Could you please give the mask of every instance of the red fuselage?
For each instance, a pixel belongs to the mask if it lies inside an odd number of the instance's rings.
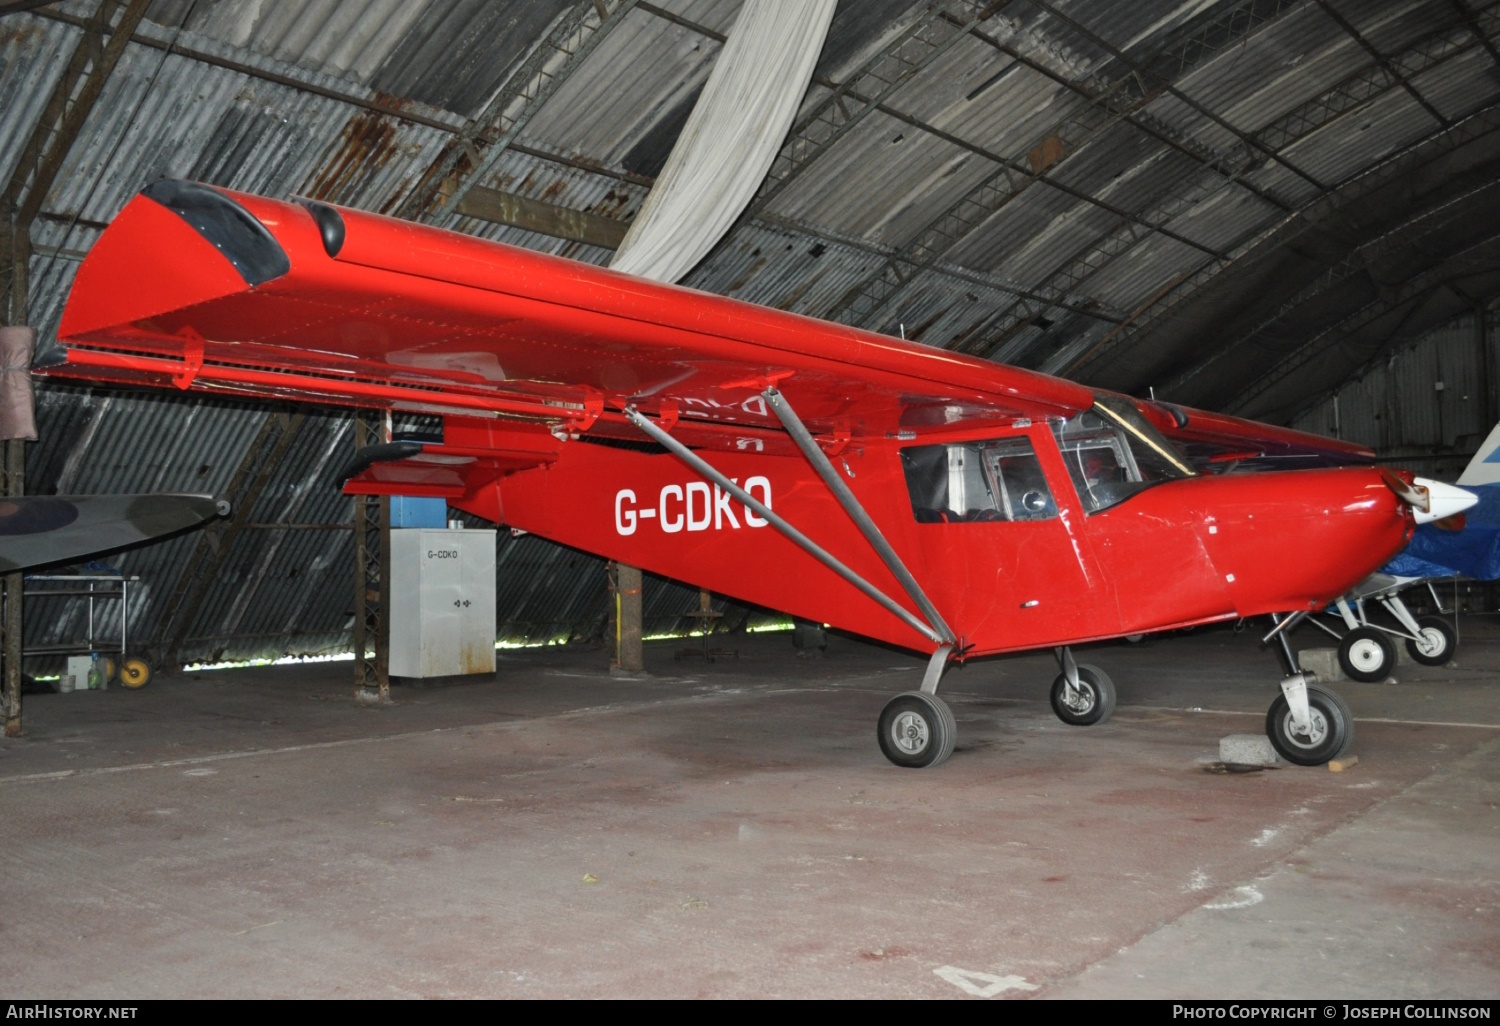
[[[851,487],[972,655],[980,655],[1321,606],[1381,565],[1406,543],[1412,518],[1375,469],[1337,469],[1194,478],[1157,484],[1108,509],[1086,516],[1048,428],[1038,425],[1022,431],[1037,451],[1057,505],[1056,516],[1037,521],[924,523],[915,520],[894,442],[845,451],[839,459]],[[452,503],[478,515],[730,596],[904,646],[931,651],[932,644],[842,580],[670,455],[631,451],[579,441],[562,444],[551,466],[513,474]],[[853,528],[850,519],[801,457],[729,453],[715,455],[712,463],[881,589],[904,601],[900,587]]]

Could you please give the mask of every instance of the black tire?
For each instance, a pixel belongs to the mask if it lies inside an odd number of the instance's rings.
[[[1418,618],[1422,643],[1415,639],[1406,639],[1406,647],[1413,660],[1423,665],[1432,666],[1443,666],[1452,658],[1457,642],[1456,636],[1450,623],[1442,617],[1429,615]]]
[[[1289,704],[1284,694],[1277,697],[1267,713],[1266,732],[1274,748],[1287,761],[1298,765],[1311,766],[1322,765],[1346,752],[1354,741],[1354,719],[1348,706],[1337,693],[1316,684],[1307,684],[1307,691],[1313,729],[1309,736],[1298,735],[1293,727]]]
[[[1050,697],[1053,710],[1064,723],[1076,726],[1090,726],[1103,723],[1111,716],[1116,704],[1116,691],[1113,681],[1101,668],[1088,664],[1078,664],[1078,674],[1081,693],[1075,703],[1071,704],[1067,701],[1067,682],[1065,674],[1059,674],[1052,685]]]
[[[877,737],[882,753],[893,763],[904,768],[922,768],[941,764],[952,754],[956,738],[956,722],[947,704],[935,696],[919,692],[911,692],[896,696],[884,708],[879,719]]]
[[[1349,632],[1340,643],[1338,650],[1339,664],[1344,673],[1353,680],[1368,683],[1383,681],[1388,677],[1395,664],[1395,649],[1388,635],[1378,629],[1370,627],[1361,627]]]

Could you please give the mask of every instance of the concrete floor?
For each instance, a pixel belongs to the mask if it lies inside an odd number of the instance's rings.
[[[1261,730],[1278,670],[1251,635],[1221,630],[1086,650],[1118,682],[1119,711],[1101,728],[1067,728],[1045,703],[1055,664],[1042,655],[988,660],[950,673],[943,686],[961,730],[955,757],[934,771],[897,770],[878,754],[873,725],[884,701],[920,681],[920,659],[837,637],[824,658],[795,658],[786,634],[741,638],[738,662],[674,662],[671,643],[648,650],[649,680],[610,680],[598,652],[546,650],[507,654],[494,680],[398,691],[392,708],[357,708],[350,699],[350,663],[206,673],[125,690],[28,697],[24,738],[0,741],[1,990],[15,998],[152,997],[1500,997],[1500,623],[1468,619],[1455,666],[1398,668],[1399,683],[1338,685],[1359,718],[1356,768],[1214,772],[1220,737]]]

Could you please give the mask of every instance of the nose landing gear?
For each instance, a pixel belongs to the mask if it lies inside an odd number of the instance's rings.
[[[1301,616],[1279,617],[1272,615],[1274,629],[1263,641],[1276,640],[1288,675],[1281,681],[1282,693],[1272,704],[1267,714],[1266,733],[1277,753],[1293,764],[1309,766],[1322,765],[1342,755],[1352,746],[1354,735],[1354,719],[1348,706],[1338,694],[1323,685],[1308,682],[1286,636]]]

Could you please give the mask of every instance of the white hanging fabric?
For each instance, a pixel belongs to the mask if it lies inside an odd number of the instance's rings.
[[[750,202],[778,152],[805,93],[836,7],[837,0],[745,0],[700,96],[663,169],[610,265],[614,269],[664,282],[675,282],[688,273],[719,241]]]

